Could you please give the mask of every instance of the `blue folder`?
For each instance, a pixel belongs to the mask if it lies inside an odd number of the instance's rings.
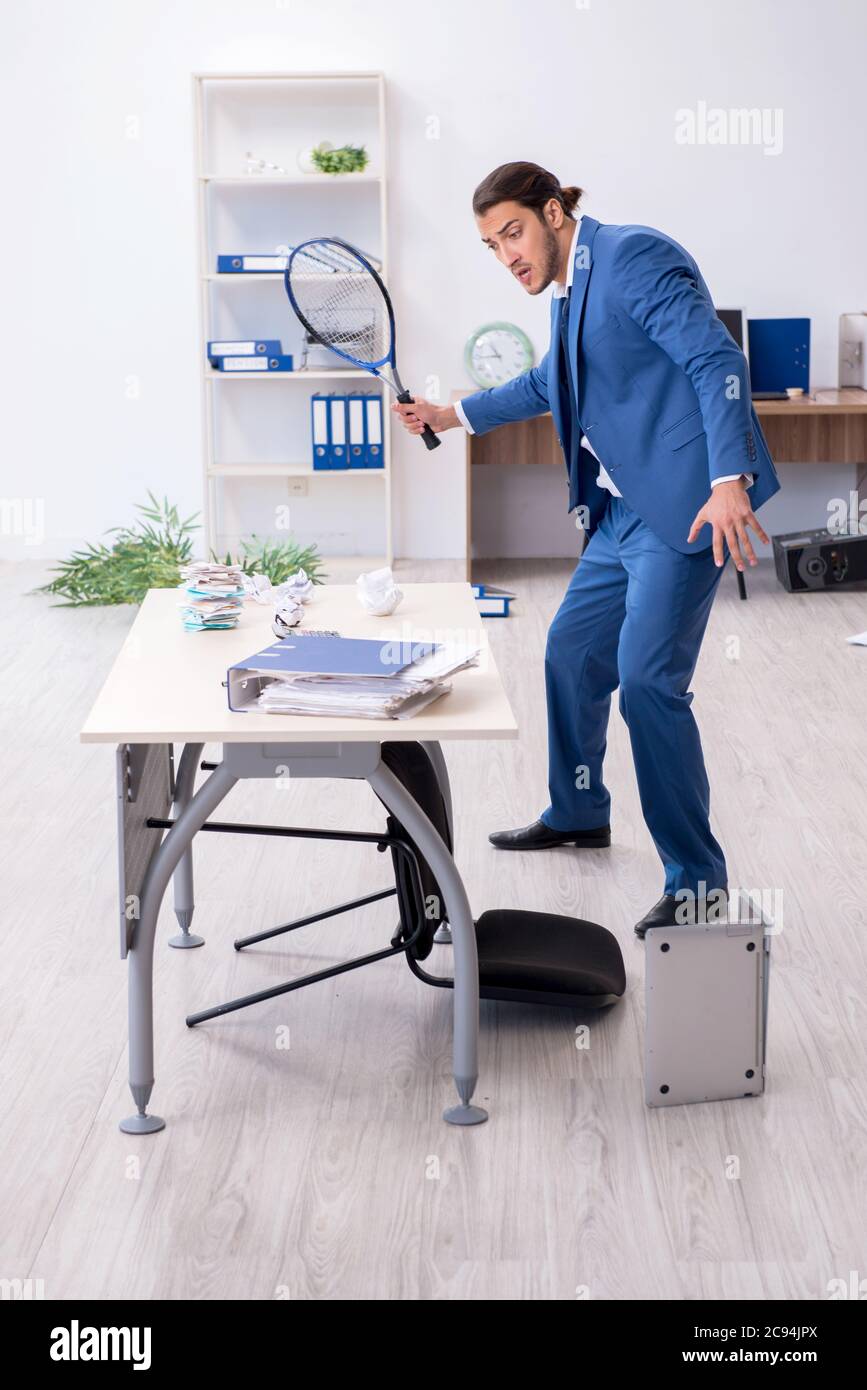
[[[751,385],[753,392],[784,392],[789,388],[802,388],[806,393],[809,389],[810,322],[808,318],[748,319],[748,349]]]
[[[484,617],[508,617],[510,613],[510,603],[516,597],[513,592],[480,583],[471,585],[480,615]]]
[[[288,259],[286,254],[262,253],[233,253],[231,254],[219,254],[217,258],[217,273],[222,274],[244,274],[281,273],[285,270]]]
[[[368,455],[366,401],[367,397],[364,393],[352,393],[346,397],[348,458],[348,466],[353,469],[366,469]]]
[[[384,468],[383,441],[383,422],[382,397],[377,393],[367,393],[365,398],[366,414],[366,468]]]
[[[207,343],[207,354],[212,366],[217,367],[216,359],[225,357],[256,356],[278,357],[282,355],[282,345],[280,340],[267,340],[246,339],[242,340],[212,340]]]
[[[291,635],[229,667],[227,673],[227,691],[229,708],[236,712],[248,708],[260,691],[262,682],[279,675],[308,676],[387,677],[401,672],[413,662],[439,649],[436,643],[308,636],[293,639]]]
[[[212,359],[215,369],[227,373],[245,373],[292,372],[294,368],[294,360],[292,354],[280,354],[272,356],[264,356],[248,354],[218,356]]]
[[[334,466],[331,442],[331,415],[328,395],[317,392],[311,396],[311,440],[312,464],[315,471],[331,470]]]

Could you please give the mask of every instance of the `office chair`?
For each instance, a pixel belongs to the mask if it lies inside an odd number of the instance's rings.
[[[519,909],[489,909],[475,921],[481,998],[599,1010],[617,1002],[625,992],[625,967],[616,937],[603,926],[583,919]],[[191,1026],[396,954],[404,954],[412,974],[428,985],[453,988],[453,979],[431,975],[420,964],[432,953],[435,935],[445,920],[446,906],[432,870],[399,820],[389,812],[384,833],[205,823],[204,830],[369,842],[381,850],[391,848],[395,886],[236,941],[236,950],[391,896],[398,898],[399,922],[387,948],[187,1016],[186,1023]],[[452,840],[447,809],[435,767],[421,742],[392,742],[381,745],[381,759],[422,809],[451,852]]]

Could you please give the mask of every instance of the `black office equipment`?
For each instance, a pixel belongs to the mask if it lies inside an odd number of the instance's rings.
[[[614,935],[601,925],[577,918],[509,908],[487,911],[475,921],[481,998],[598,1010],[613,1004],[625,993],[626,981],[622,952]],[[448,989],[454,985],[451,978],[429,974],[421,964],[430,954],[445,918],[443,897],[432,870],[401,823],[389,813],[386,833],[333,831],[206,822],[201,829],[210,831],[367,842],[391,851],[396,885],[236,941],[236,951],[390,896],[396,896],[400,919],[387,948],[187,1016],[187,1024],[191,1026],[396,954],[404,954],[411,971],[425,983]],[[449,849],[453,848],[449,816],[435,767],[422,743],[393,741],[382,744],[381,759],[419,805]],[[163,828],[172,822],[152,820],[152,828]]]
[[[717,308],[716,313],[740,349],[744,351],[744,310],[740,308],[732,309]]]
[[[798,592],[842,587],[867,580],[867,534],[836,534],[826,528],[772,536],[777,579],[788,592]]]

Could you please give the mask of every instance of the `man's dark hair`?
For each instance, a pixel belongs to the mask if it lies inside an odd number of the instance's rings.
[[[514,201],[525,207],[534,209],[541,219],[544,204],[553,198],[560,202],[566,214],[571,217],[584,191],[576,186],[562,187],[557,177],[534,162],[516,161],[498,166],[477,187],[473,196],[473,213],[481,217],[499,202]]]

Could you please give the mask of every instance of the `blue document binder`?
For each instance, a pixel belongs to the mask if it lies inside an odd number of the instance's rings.
[[[218,366],[216,359],[226,357],[257,356],[278,357],[282,355],[282,345],[280,340],[247,340],[213,340],[208,342],[207,349],[207,354],[212,366]]]
[[[291,372],[295,369],[293,355],[285,354],[266,356],[245,354],[238,356],[218,356],[212,359],[215,369],[226,373],[268,373]]]
[[[310,636],[294,639],[290,636],[229,667],[227,674],[227,692],[229,709],[241,713],[254,702],[265,683],[278,676],[312,677],[321,676],[354,678],[373,677],[387,678],[403,671],[415,661],[439,649],[434,643],[327,637]]]
[[[516,597],[513,592],[482,584],[473,584],[472,588],[480,615],[484,617],[508,617],[510,613],[510,603]]]
[[[251,254],[235,253],[233,254],[220,254],[217,258],[217,273],[222,274],[246,274],[283,272],[288,262],[288,255],[266,254]]]
[[[336,393],[328,393],[328,406],[330,414],[330,432],[331,466],[334,470],[348,468],[347,421],[347,397]]]
[[[808,318],[748,319],[749,366],[752,390],[756,392],[785,391],[789,388],[800,388],[809,391],[810,323]]]
[[[370,468],[384,468],[382,397],[378,394],[367,394],[366,399],[366,460],[365,467]]]
[[[358,393],[346,396],[347,422],[348,464],[352,469],[367,468],[367,447],[366,394]]]
[[[317,471],[329,470],[333,467],[332,460],[329,399],[327,395],[315,392],[311,398],[311,444],[313,469]]]

